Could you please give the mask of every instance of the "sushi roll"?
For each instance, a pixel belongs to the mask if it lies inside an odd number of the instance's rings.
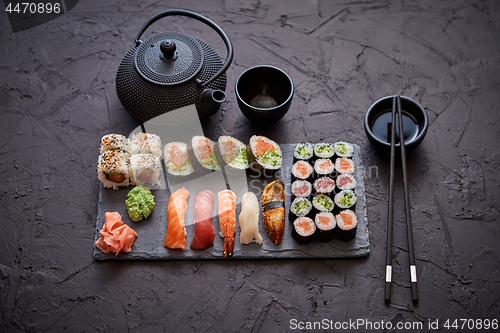
[[[342,211],[336,215],[336,222],[338,227],[337,230],[337,235],[340,240],[347,241],[351,240],[355,237],[358,223],[357,215],[351,209],[347,209]]]
[[[303,143],[298,143],[295,147],[294,152],[294,156],[293,161],[294,163],[298,161],[299,160],[303,160],[307,161],[311,159],[313,156],[314,152],[314,148],[312,144],[311,143],[301,142]]]
[[[299,217],[293,221],[292,237],[296,240],[297,243],[302,244],[306,244],[314,239],[314,235],[316,231],[316,226],[314,222],[311,218],[307,217]]]
[[[316,179],[313,186],[314,190],[314,193],[319,194],[323,194],[331,196],[332,193],[334,193],[335,185],[335,180],[329,177],[322,177],[317,179]]]
[[[310,182],[303,180],[297,180],[292,183],[291,187],[292,201],[297,197],[304,197],[309,198],[312,192],[312,186]]]
[[[339,175],[336,180],[336,185],[339,190],[339,191],[346,190],[353,190],[357,187],[357,182],[355,178],[352,174],[346,173]]]
[[[355,169],[355,165],[352,159],[346,158],[337,158],[335,161],[335,170],[339,173],[337,174],[342,174],[346,173],[353,174]]]
[[[171,142],[166,144],[164,148],[164,157],[165,165],[167,169],[168,173],[174,176],[186,176],[192,174],[194,170],[189,158],[186,143],[178,142]]]
[[[248,147],[248,153],[250,168],[254,171],[262,171],[273,172],[281,168],[282,162],[282,152],[280,146],[275,142],[267,137],[254,135],[250,139]]]
[[[216,147],[216,151],[217,157],[221,164],[229,166],[229,172],[231,169],[236,170],[245,170],[249,167],[247,151],[245,144],[239,140],[233,137],[227,136],[221,136],[218,140]]]
[[[336,229],[336,219],[331,212],[321,212],[316,215],[314,220],[317,228],[316,230],[317,238],[321,241],[327,242],[334,238]]]
[[[314,164],[314,170],[317,178],[323,177],[326,176],[335,176],[334,172],[335,170],[335,166],[333,162],[329,159],[317,159]]]
[[[137,154],[130,157],[130,162],[131,180],[132,184],[141,185],[148,183],[152,185],[160,185],[160,174],[161,164],[160,160],[156,155],[150,154]]]
[[[203,136],[194,136],[188,148],[189,157],[193,165],[193,167],[197,173],[201,174],[214,171],[216,170],[220,170],[220,167],[217,161],[214,147],[215,143],[209,139]]]
[[[292,202],[290,208],[289,219],[292,223],[297,217],[306,216],[311,212],[312,206],[311,202],[308,198],[302,197],[296,197]]]
[[[130,161],[129,154],[121,150],[115,150],[113,151],[106,151],[99,155],[97,173],[98,171],[98,178],[102,183],[105,188],[112,188],[117,189],[121,186],[126,186],[130,185],[130,177],[129,173],[130,167]]]
[[[121,150],[130,154],[130,150],[129,139],[123,135],[119,134],[109,134],[102,137],[100,143],[100,154],[105,153],[103,152],[108,151]]]
[[[352,144],[345,142],[339,141],[334,144],[335,154],[339,157],[349,158],[353,156],[354,152],[354,148]]]
[[[333,210],[334,206],[334,201],[329,197],[323,194],[319,194],[315,196],[314,196],[312,201],[313,209],[313,213],[315,214],[323,212],[329,212]]]
[[[314,155],[316,158],[323,159],[329,159],[333,157],[335,153],[335,151],[334,146],[330,143],[319,143],[314,146]]]
[[[131,136],[130,145],[131,155],[140,154],[152,154],[161,157],[161,140],[159,136],[155,134],[147,133],[138,133]]]
[[[335,195],[334,199],[335,205],[341,209],[341,210],[350,208],[351,209],[355,210],[355,205],[357,201],[357,197],[353,191],[351,190],[343,190],[341,191]]]
[[[312,180],[313,176],[313,168],[308,162],[304,161],[297,161],[297,162],[293,164],[291,171],[292,177],[292,181],[299,180],[305,180],[309,181]]]

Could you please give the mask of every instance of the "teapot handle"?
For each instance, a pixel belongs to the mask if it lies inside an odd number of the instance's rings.
[[[136,46],[143,42],[139,39],[141,36],[149,26],[158,20],[167,16],[178,15],[190,17],[200,21],[204,23],[212,28],[220,35],[224,42],[226,46],[227,52],[227,56],[225,61],[222,67],[215,75],[205,82],[203,82],[197,78],[195,80],[196,84],[203,87],[206,86],[218,78],[227,71],[232,61],[234,54],[232,44],[225,32],[215,23],[207,18],[203,16],[193,12],[185,10],[177,9],[171,9],[156,14],[149,19],[141,28],[135,39]]]

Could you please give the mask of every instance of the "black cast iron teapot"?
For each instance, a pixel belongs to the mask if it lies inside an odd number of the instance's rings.
[[[116,77],[116,88],[119,99],[126,110],[135,117],[143,121],[147,121],[173,110],[190,105],[195,103],[199,118],[213,115],[219,110],[221,103],[226,100],[226,71],[229,67],[233,58],[233,47],[226,33],[212,21],[205,17],[191,11],[174,9],[161,12],[150,18],[141,28],[135,39],[136,44],[126,55],[119,67]],[[214,29],[223,40],[227,49],[227,56],[223,65],[221,59],[211,47],[197,38],[178,32],[166,32],[153,35],[143,40],[139,39],[147,28],[157,20],[172,15],[178,15],[190,17],[200,21]]]

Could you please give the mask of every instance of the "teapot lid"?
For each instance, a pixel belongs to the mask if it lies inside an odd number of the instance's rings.
[[[181,84],[193,79],[200,71],[203,65],[204,59],[203,51],[201,46],[192,36],[177,32],[165,32],[150,36],[139,44],[136,51],[134,61],[137,72],[146,80],[155,84],[168,86]]]

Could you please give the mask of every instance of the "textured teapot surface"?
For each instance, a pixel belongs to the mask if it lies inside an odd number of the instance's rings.
[[[147,121],[170,111],[194,104],[200,117],[210,116],[216,113],[225,99],[226,77],[225,71],[228,69],[233,57],[232,45],[224,31],[213,22],[198,14],[183,10],[168,10],[157,14],[149,19],[141,29],[136,38],[136,45],[128,52],[118,68],[116,79],[116,88],[119,99],[126,110],[135,117],[143,121]],[[224,63],[211,47],[197,38],[178,32],[166,32],[153,35],[143,41],[139,39],[142,34],[151,24],[159,19],[171,15],[181,15],[191,17],[201,21],[213,28],[223,39],[227,49],[227,57]]]

